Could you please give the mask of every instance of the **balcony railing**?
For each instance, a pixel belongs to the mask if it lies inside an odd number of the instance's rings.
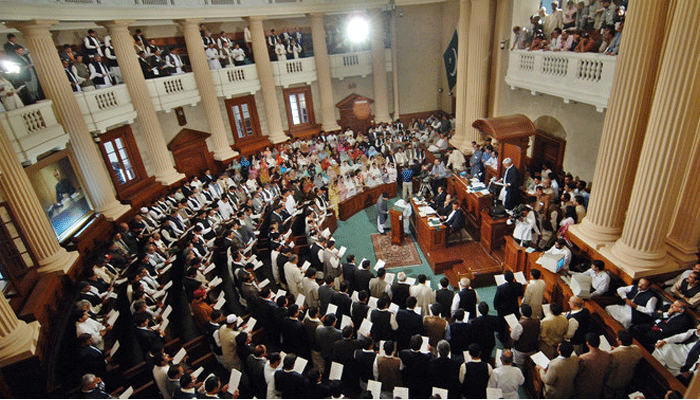
[[[362,52],[355,52],[330,55],[329,60],[331,72],[331,77],[342,80],[347,77],[354,77],[356,76],[365,77],[372,73],[372,51],[364,51]],[[385,59],[387,72],[392,72],[392,66],[391,49],[385,49]]]
[[[156,111],[163,111],[168,112],[174,108],[186,105],[195,106],[201,99],[200,95],[198,91],[193,72],[165,77],[152,79],[146,81]]]
[[[249,65],[225,68],[211,71],[214,87],[218,97],[230,98],[234,96],[247,93],[252,94],[260,90],[260,83],[258,79],[257,70],[254,64]]]
[[[0,114],[0,120],[6,131],[20,162],[27,163],[35,163],[39,155],[55,149],[63,149],[69,140],[69,136],[58,122],[54,113],[51,100],[44,100],[34,104]]]
[[[564,52],[536,51],[515,50],[510,53],[508,71],[505,79],[507,84],[513,89],[518,88],[529,90],[534,94],[541,93],[561,97],[566,104],[571,100],[595,106],[598,111],[602,112],[607,106],[612,84],[617,57],[599,54]]]
[[[94,90],[75,94],[81,111],[90,131],[95,132],[104,133],[111,127],[125,123],[131,123],[136,117],[136,112],[132,104],[126,85],[120,84],[115,86],[103,89]]]
[[[308,58],[294,59],[283,61],[272,62],[272,68],[276,86],[277,85],[286,88],[293,84],[303,83],[310,84],[317,79],[315,61],[313,57]]]

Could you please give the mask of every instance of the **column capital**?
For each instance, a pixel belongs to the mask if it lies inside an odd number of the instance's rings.
[[[267,18],[267,16],[263,16],[257,15],[259,16],[250,16],[243,18],[251,22],[261,22]]]
[[[186,18],[182,19],[178,19],[173,21],[184,28],[191,25],[195,25],[197,26],[203,23],[205,19],[201,18]]]
[[[129,25],[136,21],[132,20],[109,20],[107,21],[97,21],[96,24],[100,25],[110,30],[116,28],[123,28],[128,30]]]
[[[327,13],[317,12],[311,12],[313,13],[308,13],[307,16],[311,18],[323,18],[326,14]]]
[[[42,35],[40,34],[50,35],[50,28],[60,23],[58,20],[44,20],[34,19],[27,21],[19,21],[9,22],[5,24],[7,27],[16,29],[26,35]]]

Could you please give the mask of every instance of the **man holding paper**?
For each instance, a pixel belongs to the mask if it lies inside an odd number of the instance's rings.
[[[503,398],[510,398],[515,399],[519,398],[518,391],[519,387],[524,383],[525,379],[520,369],[512,365],[513,361],[513,352],[507,349],[503,351],[500,359],[502,366],[494,369],[489,380],[488,387],[491,388],[500,388],[503,394]]]
[[[282,369],[275,372],[274,377],[276,390],[281,393],[281,398],[305,398],[307,394],[307,390],[309,386],[309,380],[293,369],[297,360],[297,356],[293,354],[289,354],[284,357]]]

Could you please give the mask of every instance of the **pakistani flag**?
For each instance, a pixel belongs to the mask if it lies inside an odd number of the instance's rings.
[[[457,61],[458,39],[458,34],[456,29],[451,40],[448,47],[443,55],[444,62],[446,70],[447,79],[450,90],[454,87],[456,83],[457,69]]]

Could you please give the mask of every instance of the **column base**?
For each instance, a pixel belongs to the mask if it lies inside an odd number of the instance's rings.
[[[79,257],[79,253],[76,251],[69,252],[62,248],[52,256],[39,262],[40,265],[37,271],[40,275],[45,275],[53,273],[58,273],[60,276],[68,273]]]
[[[687,247],[677,241],[676,239],[670,237],[666,239],[666,243],[668,246],[668,250],[669,256],[679,264],[683,268],[690,268],[698,262],[698,247]]]
[[[620,236],[623,230],[612,228],[606,228],[591,224],[588,218],[584,218],[580,224],[570,226],[569,231],[588,245],[596,250],[600,249],[604,246],[611,246]]]
[[[614,245],[602,247],[598,252],[633,279],[637,279],[650,276],[658,275],[679,270],[679,264],[664,253],[656,254],[645,254],[637,250],[632,249],[618,241]]]
[[[374,119],[375,121],[375,123],[389,123],[392,121],[390,116],[387,114],[385,115],[376,115]]]
[[[179,181],[187,177],[183,174],[178,172],[173,168],[169,172],[161,174],[156,174],[155,176],[156,180],[165,186],[170,186]]]
[[[121,203],[117,200],[113,198],[113,201],[102,207],[95,209],[96,212],[104,215],[108,220],[112,221],[116,220],[127,212],[132,208],[127,205]]]
[[[456,137],[449,141],[449,144],[460,150],[466,157],[466,154],[471,154],[472,152],[471,143],[465,140],[464,141],[462,137]]]
[[[269,139],[271,143],[276,144],[283,143],[289,140],[289,137],[287,136],[283,133],[280,133],[276,134],[272,134],[268,136],[268,140]]]
[[[220,161],[228,161],[239,155],[240,154],[236,151],[235,151],[229,147],[223,149],[216,150],[213,152],[213,156],[215,160]]]
[[[39,322],[35,321],[28,324],[23,321],[19,321],[17,326],[11,333],[0,340],[0,368],[4,367],[29,358],[36,354],[37,344],[41,328]]]
[[[341,130],[341,127],[334,121],[333,123],[325,124],[327,123],[322,123],[322,129],[326,132],[330,132],[337,131]]]

